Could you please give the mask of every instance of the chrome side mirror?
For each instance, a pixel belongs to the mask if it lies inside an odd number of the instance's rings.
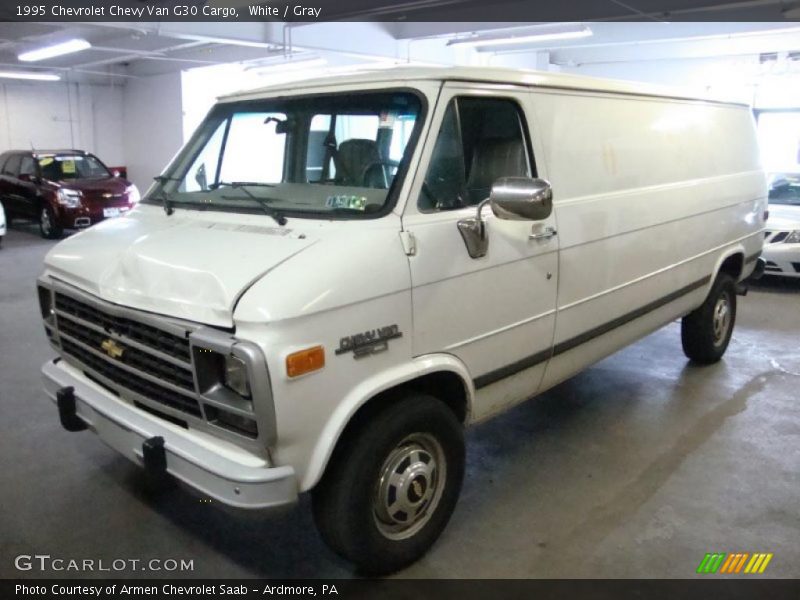
[[[531,220],[536,221],[546,219],[552,213],[552,189],[549,183],[544,179],[521,177],[506,177],[496,180],[491,189],[489,201],[494,215],[501,219],[512,220]]]
[[[490,201],[489,197],[478,204],[475,218],[462,219],[458,221],[457,225],[471,258],[480,258],[486,255],[489,241],[484,222],[481,215],[483,209]]]

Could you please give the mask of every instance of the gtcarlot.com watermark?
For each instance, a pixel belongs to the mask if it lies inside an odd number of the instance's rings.
[[[24,554],[15,557],[14,562],[15,568],[20,571],[57,572],[115,572],[138,571],[161,572],[187,572],[194,571],[194,564],[193,559],[153,558],[146,559],[130,558],[103,559],[89,558],[65,558],[42,554],[28,555]]]

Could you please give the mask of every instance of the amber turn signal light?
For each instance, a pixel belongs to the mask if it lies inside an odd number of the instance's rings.
[[[286,357],[286,367],[288,377],[292,378],[321,369],[325,366],[325,359],[324,348],[321,346],[314,347],[305,349],[291,354]]]

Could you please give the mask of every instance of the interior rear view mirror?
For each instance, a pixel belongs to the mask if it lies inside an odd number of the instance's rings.
[[[504,177],[495,181],[490,192],[490,204],[493,212],[498,218],[510,220],[544,220],[552,213],[552,189],[549,183],[544,179],[521,177]]]

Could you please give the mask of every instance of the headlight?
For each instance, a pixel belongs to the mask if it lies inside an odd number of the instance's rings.
[[[137,204],[140,200],[140,193],[137,187],[133,183],[126,189],[127,197],[128,195],[128,200],[130,204]]]
[[[75,208],[80,206],[82,194],[80,191],[62,188],[57,191],[57,200],[59,204],[69,208]]]
[[[784,239],[784,243],[800,243],[800,230],[794,230]]]
[[[227,355],[225,361],[224,385],[241,396],[246,398],[250,398],[251,394],[248,378],[247,367],[244,361],[235,356]]]

